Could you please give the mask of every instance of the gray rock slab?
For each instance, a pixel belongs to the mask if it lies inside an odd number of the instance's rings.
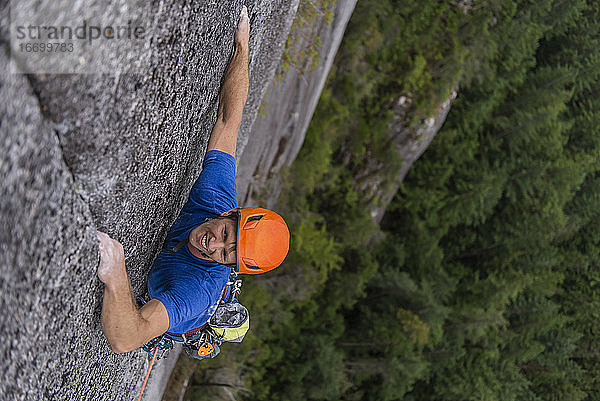
[[[187,358],[181,354],[182,349],[180,344],[175,344],[174,348],[165,358],[155,362],[148,380],[148,383],[143,395],[142,401],[160,401],[167,386],[172,371],[179,357]]]
[[[133,392],[137,383],[136,372],[142,365],[141,358],[117,356],[111,353],[101,332],[99,313],[101,298],[101,284],[94,275],[98,256],[95,235],[95,225],[87,204],[77,193],[74,180],[64,162],[57,135],[40,113],[38,102],[25,75],[10,75],[4,67],[0,73],[1,117],[0,136],[3,151],[0,157],[1,190],[0,219],[0,312],[1,359],[0,364],[0,393],[3,399],[27,400],[62,399],[107,399],[101,393],[110,393],[114,382],[120,383],[120,391]],[[0,60],[3,66],[9,66],[5,48],[0,48]]]
[[[127,55],[123,55],[123,70],[107,74],[11,74],[23,66],[8,59],[7,2],[0,2],[1,35],[0,40],[0,111],[1,171],[0,236],[0,374],[0,400],[130,400],[137,396],[147,367],[144,352],[139,350],[123,355],[112,354],[100,329],[102,285],[96,277],[97,253],[95,230],[99,228],[123,243],[134,295],[145,292],[146,275],[201,168],[206,143],[216,117],[219,87],[233,49],[233,38],[242,2],[203,1],[190,3],[157,1],[148,10],[149,23],[154,27],[149,71],[137,73],[129,72]],[[297,7],[297,0],[247,1],[251,23],[250,44],[250,94],[239,136],[237,156],[241,157],[263,95],[272,79]],[[77,7],[78,1],[52,0],[54,8]],[[35,7],[36,1],[19,0],[18,7]],[[154,382],[165,383],[154,374],[149,383],[149,395]]]

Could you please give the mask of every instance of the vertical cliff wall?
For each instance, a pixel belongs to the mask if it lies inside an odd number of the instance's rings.
[[[251,136],[266,139],[249,143],[247,149],[247,157],[240,162],[237,176],[239,189],[238,198],[241,204],[258,204],[258,193],[267,206],[273,206],[279,193],[279,183],[276,175],[282,167],[291,165],[301,148],[305,135],[329,72],[342,39],[348,22],[356,4],[356,0],[336,0],[333,10],[334,18],[329,25],[323,15],[299,39],[295,45],[297,49],[307,48],[316,37],[320,38],[322,44],[318,51],[320,62],[312,71],[304,71],[304,66],[293,67],[286,73],[282,82],[277,82],[271,87],[265,100],[265,114],[257,118],[251,129]]]
[[[122,69],[106,74],[62,75],[36,74],[13,74],[24,67],[9,59],[9,4],[1,3],[0,70],[0,139],[3,151],[0,155],[0,336],[0,399],[15,400],[128,400],[137,395],[145,372],[143,350],[117,356],[111,352],[99,326],[102,286],[96,277],[97,249],[95,230],[100,228],[123,243],[134,294],[144,293],[146,275],[171,223],[175,219],[198,172],[208,136],[215,120],[219,86],[232,51],[233,37],[242,1],[154,2],[147,9],[147,23],[154,28],[149,43],[151,53],[149,69],[144,73],[128,74],[129,55],[120,53]],[[250,94],[240,132],[237,152],[242,155],[262,98],[272,79],[297,7],[297,0],[247,1],[251,23],[250,44]],[[50,3],[55,11],[87,7],[89,2],[56,0]],[[20,0],[13,5],[34,14],[39,2]],[[103,8],[96,4],[95,15],[102,16]]]
[[[307,71],[304,65],[290,68],[281,81],[276,81],[269,90],[264,101],[264,115],[257,117],[251,128],[251,138],[265,138],[248,143],[246,156],[241,160],[237,175],[239,203],[247,205],[260,204],[271,207],[276,204],[281,184],[278,174],[283,167],[290,166],[295,159],[304,141],[305,135],[345,32],[347,24],[356,5],[356,0],[337,0],[333,8],[333,19],[329,25],[323,15],[305,32],[299,37],[294,45],[298,49],[307,49],[317,36],[323,42],[317,53],[321,61],[315,69]],[[371,163],[357,176],[355,185],[360,193],[364,194],[365,202],[374,221],[379,222],[410,167],[421,156],[443,124],[456,95],[454,91],[450,98],[440,105],[431,115],[414,123],[410,105],[411,99],[398,93],[398,101],[393,107],[393,121],[388,125],[390,143],[402,158],[402,166],[390,181],[388,166]]]

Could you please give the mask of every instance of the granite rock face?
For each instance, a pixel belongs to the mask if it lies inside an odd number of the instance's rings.
[[[147,73],[84,74],[80,75],[12,74],[22,67],[8,58],[7,3],[0,3],[0,17],[4,23],[0,40],[0,138],[3,150],[0,155],[0,306],[0,376],[0,398],[10,400],[117,400],[136,398],[145,372],[145,357],[140,350],[123,355],[112,354],[100,328],[100,315],[103,286],[96,277],[97,253],[96,228],[122,242],[134,294],[139,295],[145,291],[146,275],[185,199],[192,184],[199,173],[207,139],[214,124],[221,81],[233,49],[233,37],[242,2],[203,1],[190,3],[157,1],[148,9],[148,16],[155,29],[152,39],[152,55]],[[297,6],[297,0],[246,1],[250,17],[250,93],[238,142],[238,156],[242,156],[263,95],[273,79]],[[77,7],[78,1],[53,0],[53,8]],[[19,0],[19,7],[35,7],[35,1]],[[127,71],[125,57],[123,71]]]

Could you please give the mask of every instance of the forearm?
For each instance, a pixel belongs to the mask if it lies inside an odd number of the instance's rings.
[[[110,344],[113,351],[118,353],[127,352],[138,347],[141,344],[138,344],[144,320],[134,302],[132,293],[128,278],[117,282],[105,285],[102,312],[102,325],[104,333]]]
[[[125,260],[123,246],[117,241],[112,239],[105,233],[98,231],[97,235],[99,242],[100,261],[97,271],[98,277],[105,285],[101,318],[103,331],[114,352],[120,353],[130,351],[142,345],[151,339],[164,333],[169,328],[169,319],[167,310],[159,300],[151,299],[143,308],[138,309],[134,300],[125,266]]]
[[[224,124],[239,127],[242,119],[243,110],[248,96],[249,84],[249,75],[248,62],[249,52],[248,47],[241,44],[236,44],[233,57],[228,67],[220,94],[218,117]]]
[[[237,136],[249,90],[249,19],[246,6],[243,6],[234,40],[234,54],[226,71],[219,98],[218,117],[208,142],[207,150],[219,150],[230,154],[235,157]]]
[[[226,73],[220,95],[217,121],[214,126],[210,136],[207,149],[217,149],[229,153],[235,157],[235,150],[238,132],[242,119],[243,110],[247,99],[249,83],[248,70],[248,48],[237,44],[236,49]]]

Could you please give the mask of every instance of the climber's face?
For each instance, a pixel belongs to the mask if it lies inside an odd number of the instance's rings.
[[[236,248],[237,234],[237,219],[230,216],[221,216],[207,221],[193,229],[189,236],[189,244],[197,250],[203,258],[213,260],[221,264],[228,265],[235,264],[237,260],[237,252]]]

